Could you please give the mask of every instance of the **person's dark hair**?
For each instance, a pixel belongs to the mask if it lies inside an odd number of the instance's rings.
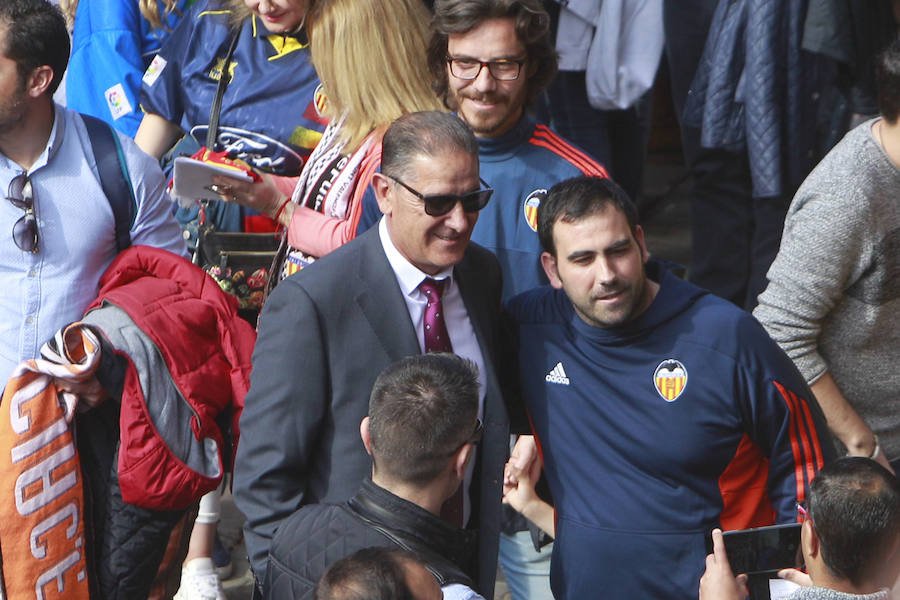
[[[323,574],[315,589],[315,600],[416,600],[406,581],[405,565],[409,562],[417,562],[416,556],[407,551],[399,548],[374,547],[362,549],[330,565]]]
[[[884,50],[876,64],[877,101],[879,110],[886,121],[892,125],[896,123],[900,113],[900,39],[896,39]]]
[[[70,44],[64,16],[59,8],[46,0],[3,0],[0,4],[0,23],[5,31],[5,44],[2,50],[5,56],[16,63],[20,86],[24,88],[31,73],[38,67],[46,65],[51,67],[54,75],[47,93],[52,96],[62,80],[69,58]]]
[[[385,133],[382,144],[382,161],[381,170],[385,175],[403,180],[410,176],[411,165],[417,157],[434,157],[453,150],[459,150],[473,156],[476,161],[478,156],[478,144],[470,128],[455,115],[436,111],[423,111],[406,114],[400,117],[392,123]]]
[[[551,254],[555,255],[555,246],[553,240],[553,228],[557,221],[570,223],[601,212],[609,205],[624,213],[630,229],[634,233],[638,224],[638,213],[636,207],[625,192],[609,178],[580,176],[559,182],[550,189],[538,209],[538,236],[543,249]]]
[[[369,428],[373,461],[376,472],[393,480],[419,485],[427,484],[434,480],[446,466],[450,456],[466,442],[473,432],[477,417],[479,393],[478,371],[474,363],[449,353],[430,353],[406,358],[389,366],[376,379],[369,401]]]
[[[807,512],[819,539],[824,563],[834,576],[858,585],[885,563],[887,553],[900,534],[900,481],[886,469],[871,459],[860,457],[844,457],[825,466],[811,482]]]
[[[450,34],[466,33],[488,19],[501,18],[514,19],[516,34],[526,49],[528,63],[524,72],[520,75],[528,78],[527,83],[526,104],[532,105],[543,90],[548,86],[555,76],[558,68],[558,59],[549,34],[550,17],[542,6],[540,0],[437,0],[434,5],[434,16],[432,20],[432,31],[427,54],[429,69],[432,75],[432,86],[439,97],[443,99],[448,108],[452,108],[448,94],[449,89],[447,63],[448,38]]]

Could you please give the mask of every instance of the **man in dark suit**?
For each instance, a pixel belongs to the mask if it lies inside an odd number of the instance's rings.
[[[269,542],[281,521],[303,504],[343,502],[353,496],[372,464],[358,436],[358,425],[367,412],[367,400],[378,373],[397,359],[431,350],[450,351],[473,361],[479,367],[481,391],[479,411],[486,431],[472,471],[468,472],[461,497],[452,500],[445,513],[459,524],[478,531],[478,556],[469,572],[482,595],[492,598],[497,553],[502,471],[508,448],[509,418],[502,398],[494,358],[499,344],[500,270],[494,255],[468,241],[480,210],[487,203],[491,191],[479,189],[477,142],[469,129],[453,115],[434,112],[409,114],[394,122],[384,136],[382,170],[372,182],[384,218],[375,228],[281,283],[270,297],[261,316],[249,393],[240,423],[242,435],[236,459],[234,489],[236,503],[248,519],[245,529],[247,547],[257,581],[264,580]]]

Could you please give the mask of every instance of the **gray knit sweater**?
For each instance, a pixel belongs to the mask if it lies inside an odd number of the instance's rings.
[[[900,458],[900,170],[889,159],[871,133],[872,120],[850,131],[813,171],[799,189],[788,212],[780,250],[768,273],[769,285],[761,295],[754,314],[793,361],[810,384],[829,371],[846,398],[877,435],[889,460]]]
[[[889,590],[886,589],[875,593],[862,595],[845,593],[825,588],[812,586],[801,588],[792,594],[788,600],[889,600]]]

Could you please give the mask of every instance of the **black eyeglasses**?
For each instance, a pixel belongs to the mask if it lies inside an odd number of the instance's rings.
[[[494,190],[489,188],[468,192],[462,195],[446,194],[424,195],[393,176],[385,175],[423,201],[426,214],[436,217],[445,215],[453,209],[457,202],[461,202],[464,212],[478,212],[486,206]]]
[[[520,60],[512,59],[501,59],[489,61],[480,61],[469,58],[454,58],[447,55],[446,59],[449,65],[451,74],[459,79],[468,80],[474,80],[478,78],[482,69],[486,67],[493,78],[500,81],[518,80],[522,65],[526,62],[525,58]]]
[[[38,243],[39,239],[37,222],[34,209],[34,199],[32,183],[25,174],[20,174],[12,179],[9,185],[7,199],[11,203],[18,208],[24,210],[25,214],[17,220],[13,227],[12,236],[14,242],[18,248],[26,252],[37,253],[39,247]]]

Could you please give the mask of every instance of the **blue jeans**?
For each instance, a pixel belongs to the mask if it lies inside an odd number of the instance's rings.
[[[553,544],[542,547],[540,552],[535,551],[532,542],[530,532],[526,530],[511,535],[503,533],[500,534],[499,560],[512,600],[552,600],[553,596],[550,587],[549,579],[550,565]]]

